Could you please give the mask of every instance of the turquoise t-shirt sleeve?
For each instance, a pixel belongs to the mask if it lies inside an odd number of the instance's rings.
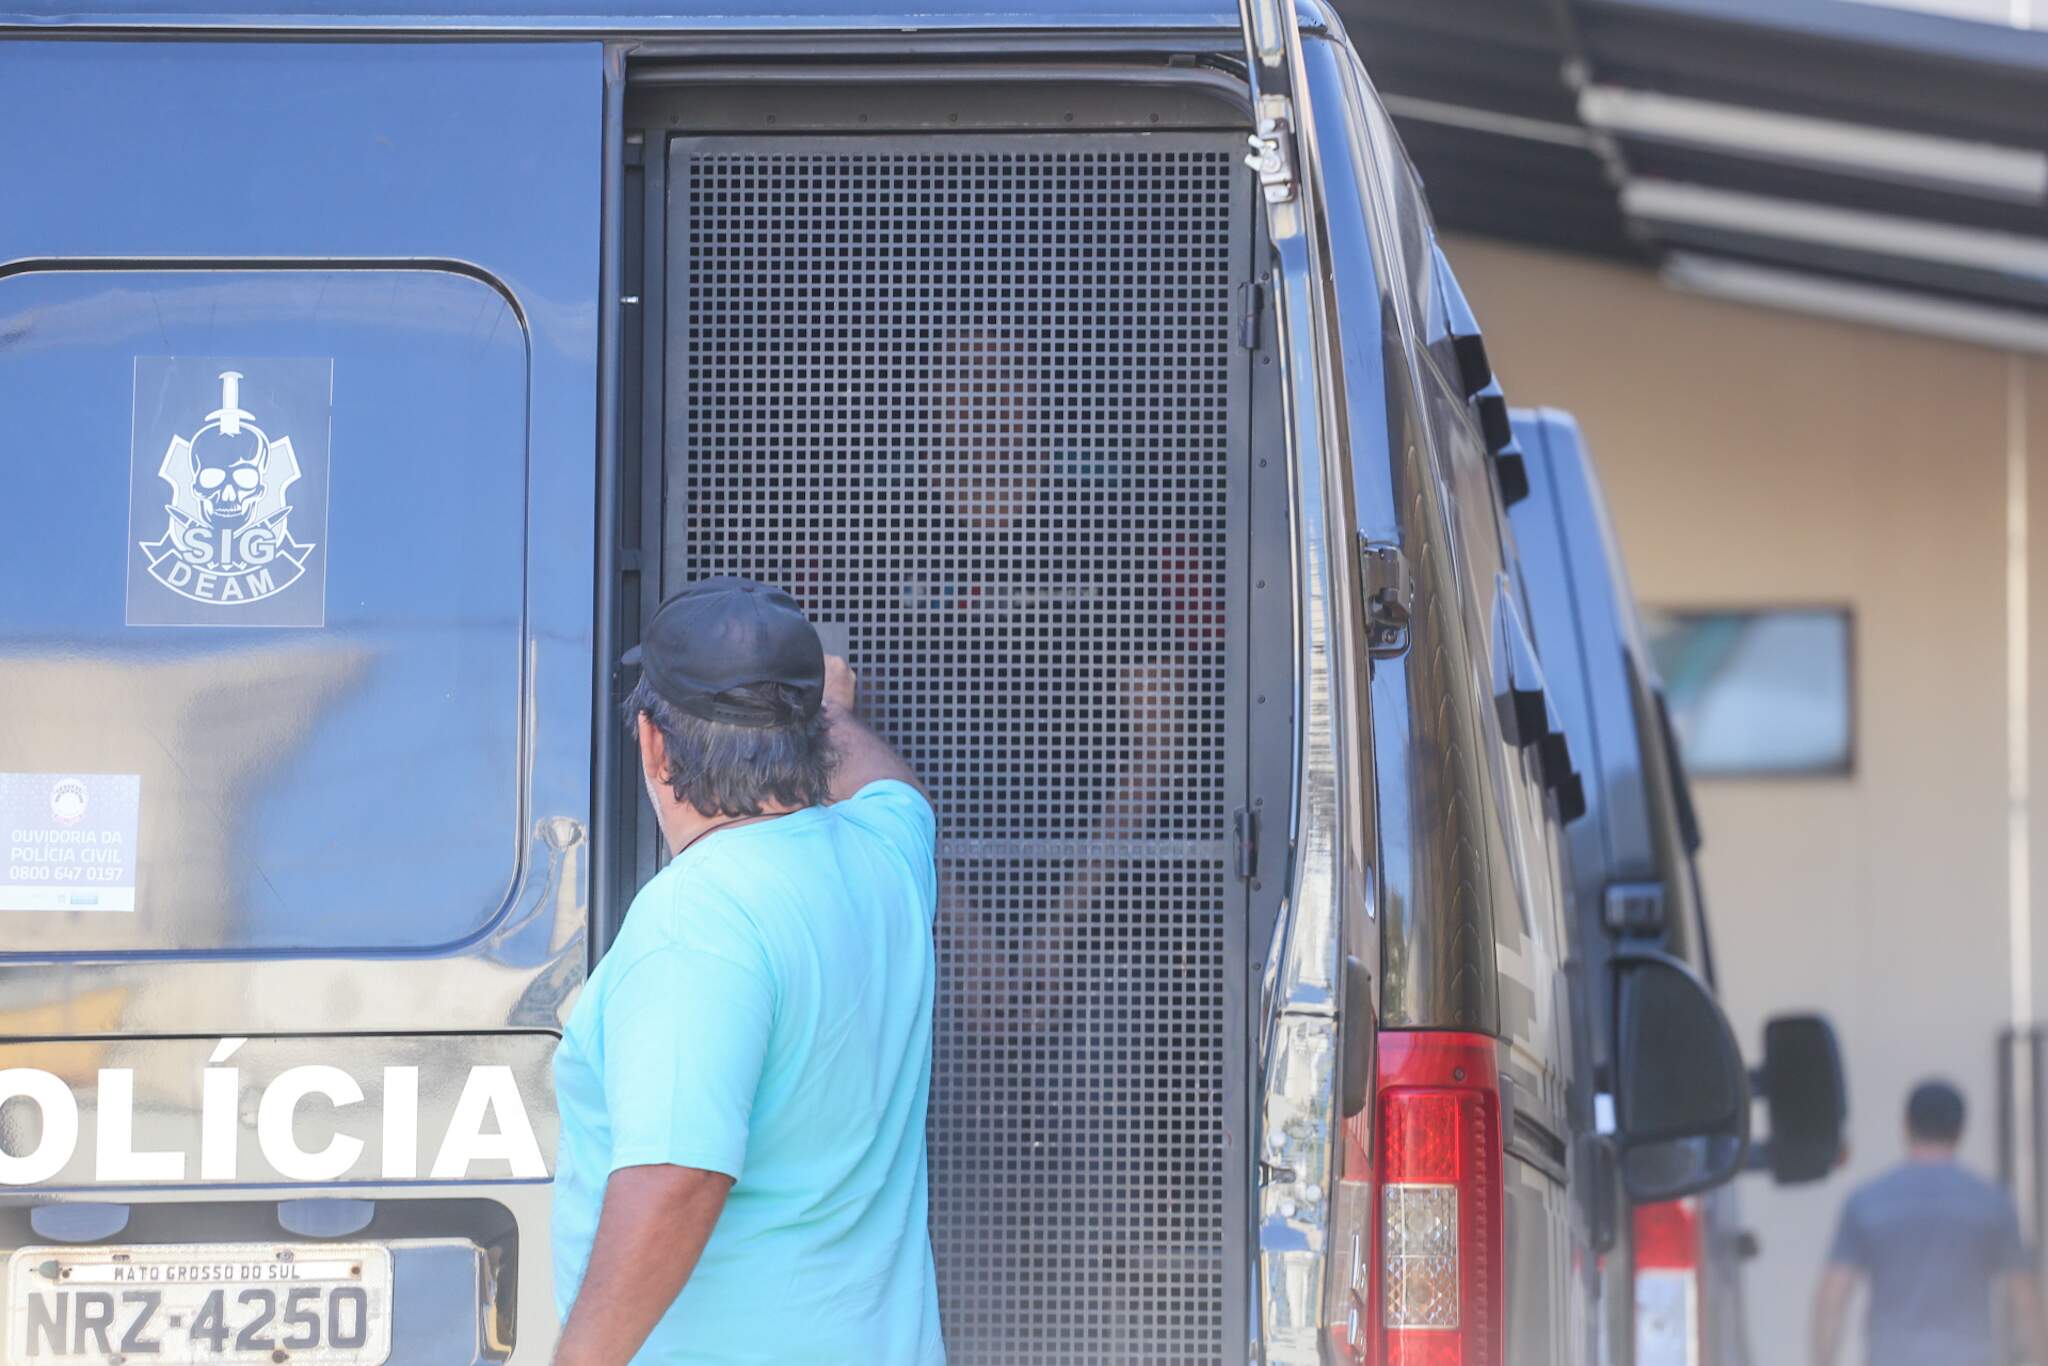
[[[914,787],[899,780],[887,779],[867,784],[837,807],[843,818],[888,840],[935,895],[934,853],[935,849],[935,816],[929,801]]]
[[[728,942],[671,944],[651,950],[614,983],[603,1005],[605,1103],[612,1126],[612,1171],[631,1166],[674,1165],[724,1173],[738,1181],[743,1171],[752,1108],[769,1041],[773,1012],[773,991],[758,950],[733,934]]]

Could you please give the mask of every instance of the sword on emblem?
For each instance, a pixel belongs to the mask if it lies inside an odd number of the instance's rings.
[[[209,422],[217,421],[223,434],[231,437],[239,434],[242,421],[253,421],[253,414],[241,408],[239,402],[239,382],[244,377],[241,372],[227,371],[219,374],[222,385],[222,406],[206,415]]]

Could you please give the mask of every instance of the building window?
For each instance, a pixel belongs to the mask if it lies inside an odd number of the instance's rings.
[[[1647,612],[1651,650],[1665,686],[1687,767],[1697,777],[1843,776],[1853,768],[1852,623],[1846,608],[1800,608],[1718,611],[1671,610]]]

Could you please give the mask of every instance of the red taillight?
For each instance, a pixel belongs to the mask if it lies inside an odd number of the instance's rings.
[[[1692,1200],[1679,1200],[1638,1206],[1634,1212],[1636,1264],[1640,1268],[1697,1270],[1699,1257],[1699,1234],[1697,1214]]]
[[[1501,1360],[1503,1176],[1498,1073],[1493,1039],[1475,1034],[1382,1031],[1378,1043],[1379,1083],[1377,1114],[1377,1304],[1382,1366],[1497,1366]]]
[[[1696,1201],[1680,1200],[1639,1206],[1634,1210],[1636,1366],[1696,1366],[1705,1359],[1699,1292],[1702,1229]]]

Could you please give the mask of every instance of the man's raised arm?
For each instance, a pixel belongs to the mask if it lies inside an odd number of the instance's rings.
[[[871,783],[886,780],[900,781],[925,791],[915,775],[894,751],[855,716],[857,677],[841,656],[827,656],[823,703],[829,738],[838,755],[830,785],[830,799],[835,802],[846,800]]]

